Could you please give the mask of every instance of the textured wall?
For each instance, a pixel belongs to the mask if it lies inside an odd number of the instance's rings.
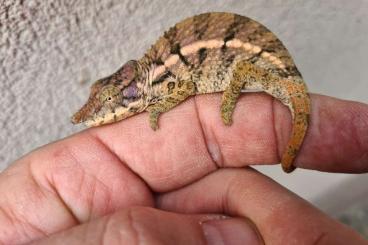
[[[0,126],[0,167],[3,168],[12,161],[29,151],[39,146],[66,136],[81,129],[70,124],[69,117],[86,99],[90,82],[112,72],[128,59],[139,57],[164,30],[179,20],[197,13],[208,11],[227,11],[234,12],[254,18],[267,26],[277,34],[290,50],[312,91],[357,100],[368,102],[367,92],[368,22],[368,1],[356,0],[348,3],[344,0],[324,1],[281,0],[269,1],[264,0],[202,1],[163,1],[75,0],[68,1],[60,0],[0,0]],[[300,179],[321,178],[310,172],[305,175],[300,172],[288,178],[288,185],[308,198],[312,195],[309,191],[303,190],[305,183]],[[339,179],[335,175],[327,177],[323,177],[323,182],[329,179],[334,180]],[[312,193],[320,191],[320,187]]]

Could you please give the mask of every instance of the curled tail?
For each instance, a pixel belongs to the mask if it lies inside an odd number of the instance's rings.
[[[292,172],[296,168],[293,164],[295,158],[301,146],[308,128],[309,121],[310,115],[310,100],[308,94],[298,96],[298,95],[291,97],[291,104],[289,107],[292,113],[293,117],[293,123],[291,135],[286,148],[282,156],[281,162],[283,170],[288,173]]]
[[[296,79],[298,80],[283,80],[279,81],[281,85],[283,91],[282,96],[273,94],[272,95],[281,101],[284,105],[288,106],[292,115],[292,130],[291,135],[285,150],[282,156],[281,163],[283,170],[288,173],[292,172],[295,168],[293,163],[296,157],[303,142],[309,124],[310,112],[310,99],[307,90],[306,86],[302,80]]]
[[[222,119],[226,125],[230,125],[232,121],[232,114],[235,107],[235,104],[242,90],[255,89],[262,90],[271,95],[280,101],[290,109],[292,116],[292,132],[285,151],[282,156],[281,162],[283,170],[288,173],[292,172],[296,168],[293,164],[295,158],[301,146],[309,124],[310,106],[310,100],[305,83],[299,75],[291,76],[284,78],[273,74],[246,61],[240,61],[237,65],[234,71],[233,78],[230,82],[229,86],[225,89],[222,100],[221,111]]]

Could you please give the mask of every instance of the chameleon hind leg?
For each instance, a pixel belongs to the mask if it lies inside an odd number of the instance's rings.
[[[276,98],[289,108],[292,116],[292,132],[285,151],[282,156],[281,163],[283,170],[288,173],[292,172],[295,168],[293,165],[294,160],[301,146],[309,124],[310,106],[310,101],[306,86],[305,85],[301,78],[284,79],[274,75],[246,61],[240,61],[236,66],[233,73],[233,78],[223,94],[221,109],[221,115],[224,122],[227,125],[231,124],[232,119],[231,119],[234,108],[242,89],[257,89],[262,90]]]
[[[195,84],[191,81],[179,81],[175,82],[171,81],[166,84],[164,94],[167,94],[161,98],[156,102],[148,106],[146,110],[149,112],[149,119],[150,125],[153,130],[158,130],[158,121],[159,115],[171,109],[186,99],[190,96],[195,94]]]

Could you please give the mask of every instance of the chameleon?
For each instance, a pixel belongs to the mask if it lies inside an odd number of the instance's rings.
[[[290,54],[281,41],[265,26],[250,18],[236,14],[221,12],[211,12],[200,14],[183,20],[170,28],[156,41],[139,60],[129,60],[113,74],[98,80],[91,87],[90,95],[85,105],[73,115],[71,121],[75,124],[84,122],[87,127],[102,125],[119,121],[145,111],[149,113],[149,122],[152,129],[157,131],[159,115],[168,111],[189,97],[200,94],[223,92],[220,110],[222,120],[224,124],[230,126],[232,122],[232,116],[237,100],[242,92],[253,91],[262,91],[270,95],[289,108],[292,116],[292,128],[291,135],[281,159],[282,170],[290,174],[295,168],[294,161],[303,142],[309,124],[310,112],[310,99],[306,85]]]

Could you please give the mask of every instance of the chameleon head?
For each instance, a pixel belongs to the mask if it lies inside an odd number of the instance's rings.
[[[143,110],[144,108],[144,103],[142,99],[142,89],[140,85],[144,82],[137,79],[143,76],[139,76],[140,71],[138,61],[129,61],[121,67],[117,72],[110,76],[97,81],[92,85],[89,98],[86,104],[77,112],[72,117],[71,121],[75,124],[84,122],[88,126],[96,126],[110,123],[118,121],[133,115]]]

